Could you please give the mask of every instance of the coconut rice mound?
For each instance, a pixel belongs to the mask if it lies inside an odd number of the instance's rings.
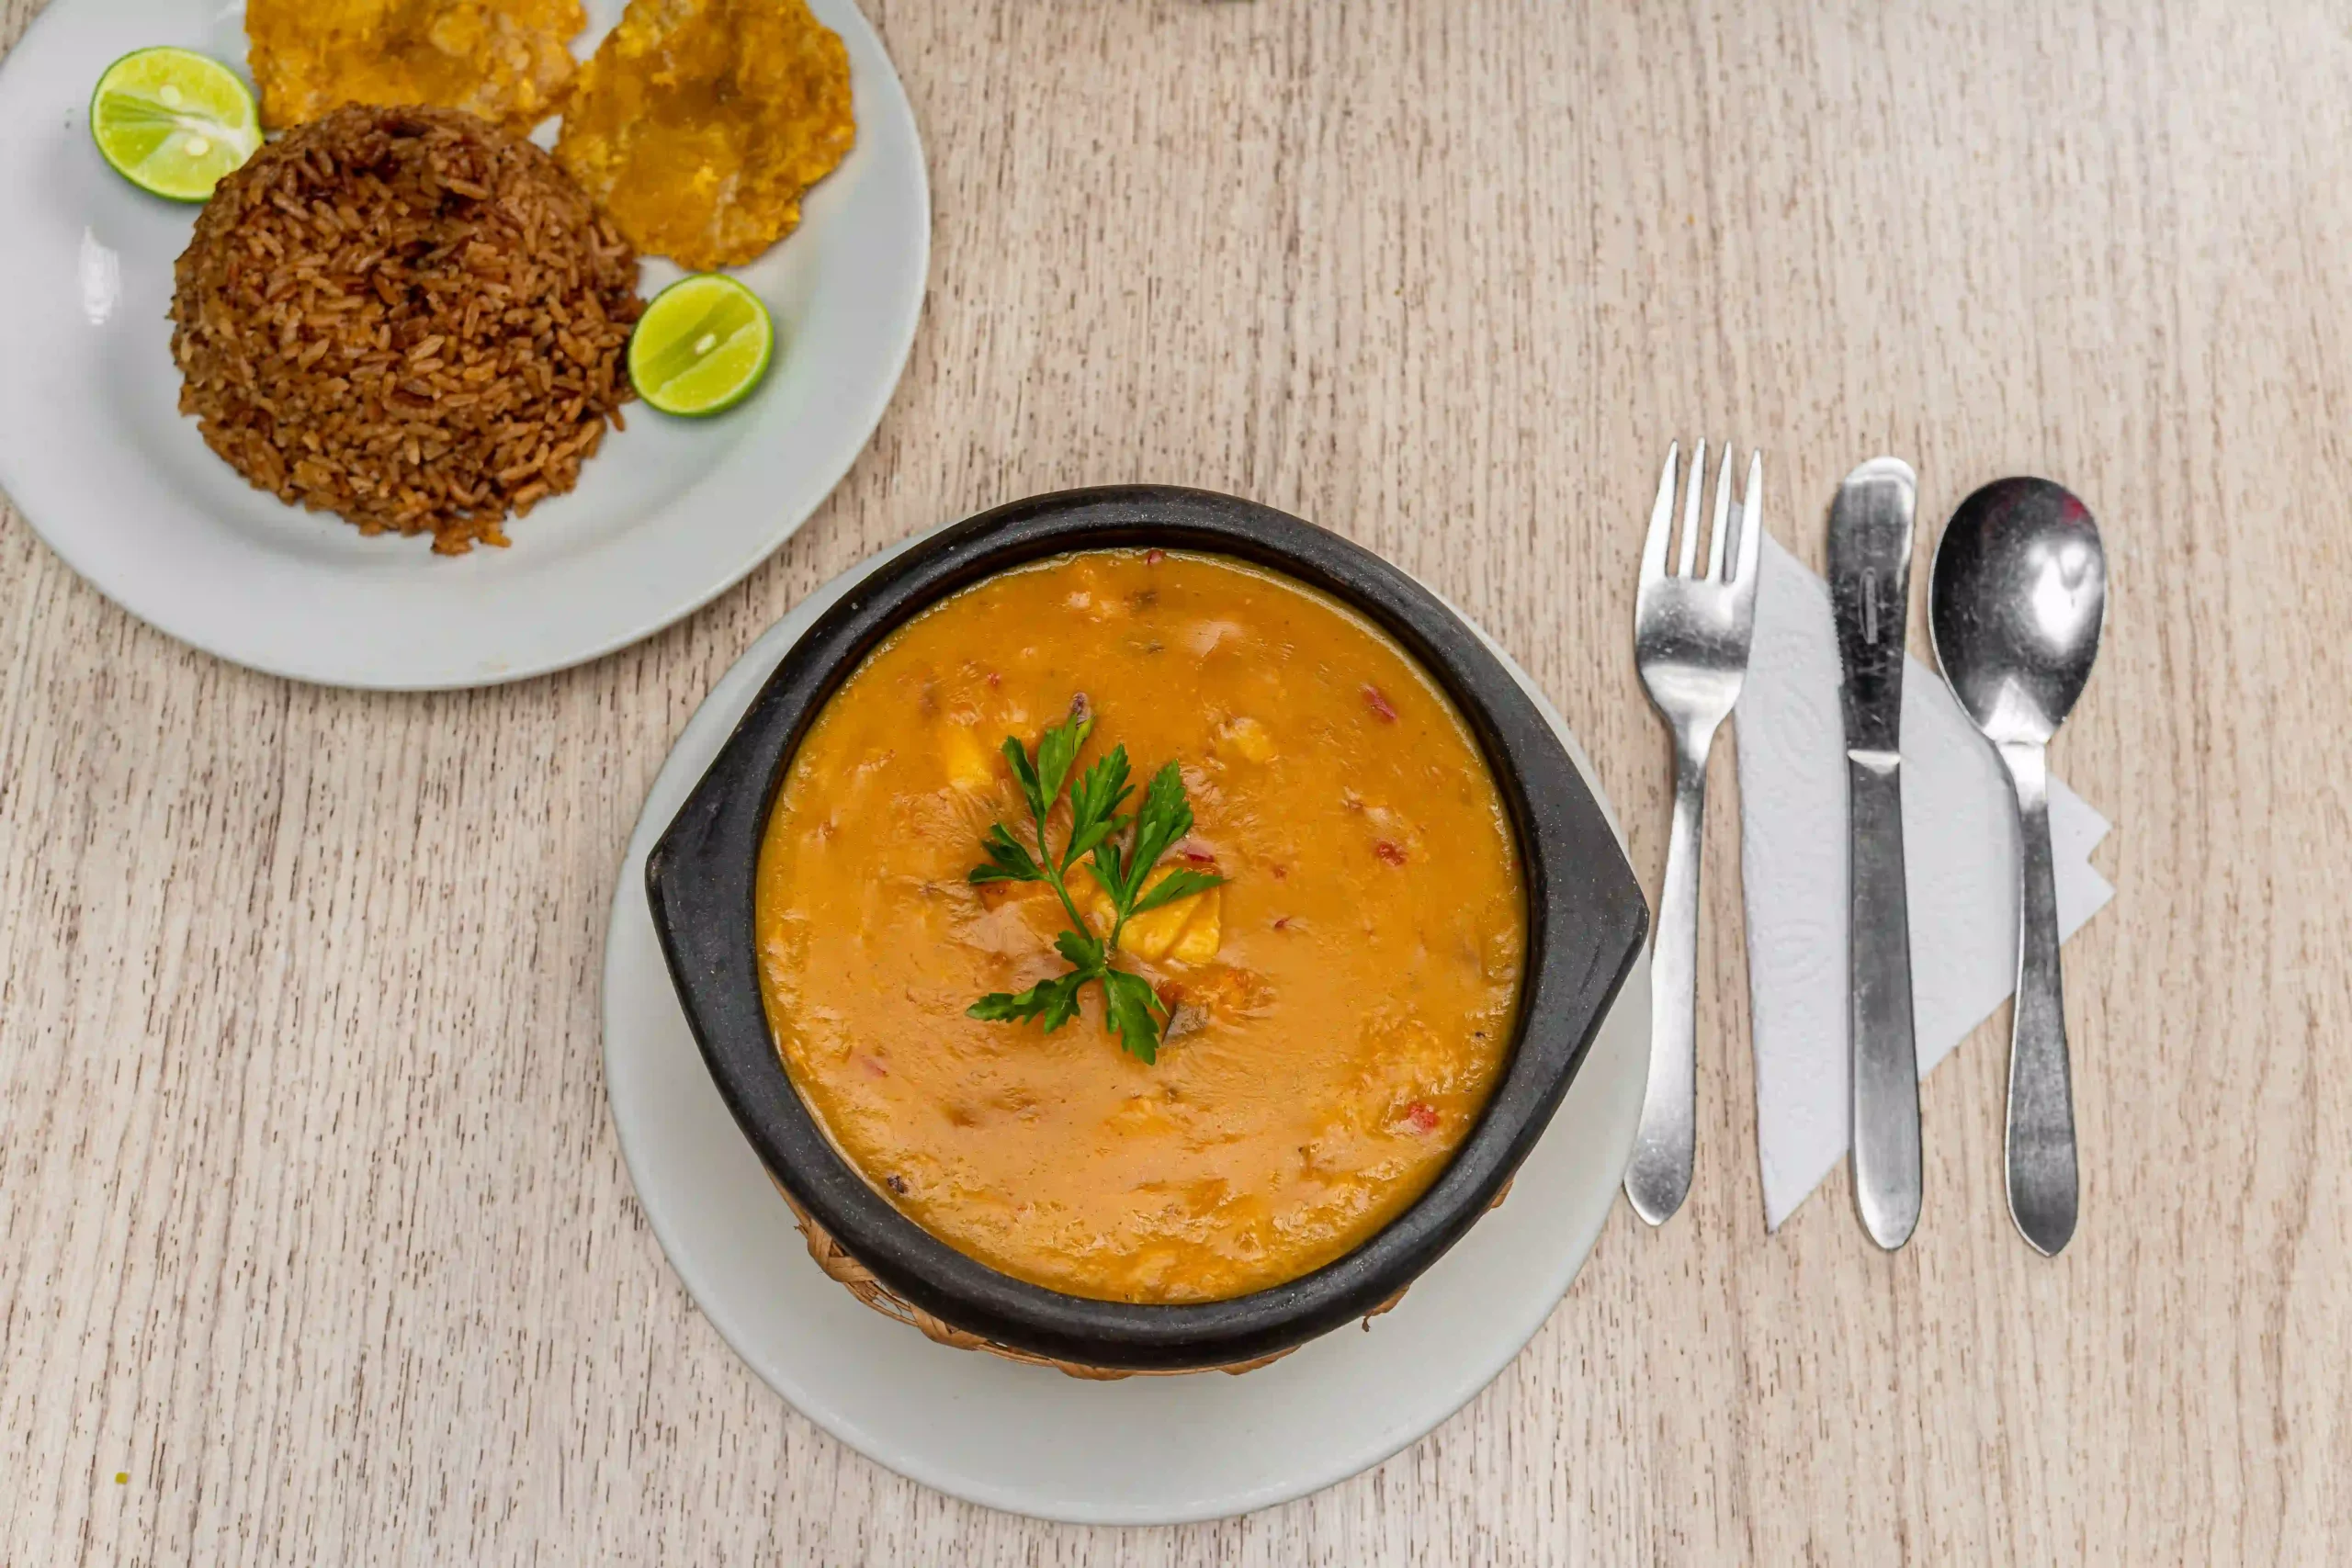
[[[507,545],[503,520],[572,486],[631,392],[622,360],[638,313],[635,254],[546,152],[461,110],[349,106],[287,133],[220,184],[175,267],[173,354],[184,378],[179,410],[197,418],[205,442],[252,483],[288,502],[339,513],[367,533],[431,534],[436,553],[463,554],[477,543]]]

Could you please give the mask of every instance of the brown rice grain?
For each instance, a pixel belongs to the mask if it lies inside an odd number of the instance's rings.
[[[508,543],[501,522],[571,488],[631,392],[622,359],[639,311],[636,256],[575,184],[542,150],[461,110],[351,106],[288,131],[220,185],[175,268],[173,352],[184,377],[180,403],[213,450],[254,484],[293,504],[337,513],[367,533],[430,534],[439,554]]]

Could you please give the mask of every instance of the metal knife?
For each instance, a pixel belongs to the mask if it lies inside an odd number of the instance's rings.
[[[1901,706],[1916,502],[1915,472],[1902,460],[1883,456],[1855,468],[1841,484],[1830,513],[1827,574],[1839,654],[1849,802],[1849,1021],[1853,1188],[1863,1225],[1878,1245],[1891,1251],[1903,1246],[1917,1226],[1922,1194],[1919,1111],[1900,786]]]

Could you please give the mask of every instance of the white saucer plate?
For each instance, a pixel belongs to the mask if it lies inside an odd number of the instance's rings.
[[[1546,1320],[1583,1263],[1614,1200],[1638,1123],[1648,1035],[1647,955],[1638,960],[1551,1126],[1519,1173],[1508,1199],[1365,1330],[1338,1330],[1261,1371],[1095,1383],[938,1345],[865,1307],[815,1267],[792,1220],[713,1086],[672,988],[649,914],[644,859],[769,673],[818,615],[894,551],[872,559],[813,593],[760,639],[712,690],[661,771],[628,848],[607,934],[604,984],[606,1086],[624,1155],[650,1222],[696,1303],[752,1370],[810,1420],[884,1466],[958,1497],[1018,1513],[1078,1523],[1161,1524],[1225,1517],[1296,1498],[1363,1471],[1429,1432],[1496,1378]],[[1501,657],[1535,698],[1617,826],[1577,740],[1521,671]]]
[[[648,636],[731,586],[786,541],[838,482],[871,435],[900,375],[921,310],[929,258],[929,200],[922,152],[908,101],[888,57],[852,0],[811,0],[812,11],[847,43],[858,126],[855,150],[808,198],[801,228],[738,275],[764,299],[780,330],[770,376],[743,406],[707,421],[669,419],[634,402],[575,490],[510,523],[511,547],[435,558],[424,538],[367,537],[334,517],[288,507],[251,486],[210,453],[175,403],[181,381],[169,351],[172,272],[198,209],[142,194],[106,165],[89,139],[86,99],[106,65],[132,48],[174,43],[243,65],[243,7],[210,0],[53,0],[0,65],[0,487],[65,563],[131,614],[188,643],[248,667],[326,684],[395,689],[459,688],[520,678],[581,662]],[[573,45],[583,55],[619,17],[622,0],[589,0],[590,27]],[[668,261],[648,261],[640,281],[647,299],[680,273]]]

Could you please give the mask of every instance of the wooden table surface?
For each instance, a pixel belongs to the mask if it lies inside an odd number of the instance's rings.
[[[932,160],[937,247],[913,361],[870,449],[789,547],[717,604],[639,647],[560,676],[446,696],[356,694],[252,675],[162,637],[80,584],[9,512],[0,550],[0,1562],[1069,1563],[2315,1562],[2352,1551],[2352,1130],[2343,716],[2352,701],[2344,491],[2352,476],[2352,30],[2341,7],[2136,3],[1611,6],[1436,0],[1372,6],[1292,0],[867,0],[910,91]],[[657,765],[709,682],[803,592],[881,545],[1001,500],[1079,482],[1152,479],[1231,490],[1325,522],[1417,572],[1484,621],[1537,675],[1587,741],[1653,889],[1665,854],[1667,750],[1629,657],[1639,525],[1666,440],[1709,434],[1766,449],[1777,535],[1818,565],[1826,497],[1848,466],[1884,449],[1917,465],[1928,530],[1984,479],[2044,472],[2091,500],[2112,550],[2110,637],[2055,767],[2118,826],[2097,857],[2120,895],[2067,950],[2086,1218],[2062,1260],[2039,1259],[2010,1231],[1999,1183],[2006,1013],[1924,1086],[1928,1214],[1907,1250],[1883,1257],[1860,1233],[1842,1173],[1768,1236],[1756,1169],[1733,810],[1709,821],[1699,1176],[1685,1213],[1654,1235],[1621,1205],[1549,1326],[1470,1407],[1385,1466],[1309,1499],[1228,1523],[1148,1532],[1052,1527],[957,1503],[889,1474],[812,1428],[741,1366],[685,1296],[632,1197],[604,1100],[595,977],[620,849]],[[0,0],[0,42],[13,40],[40,0]]]

